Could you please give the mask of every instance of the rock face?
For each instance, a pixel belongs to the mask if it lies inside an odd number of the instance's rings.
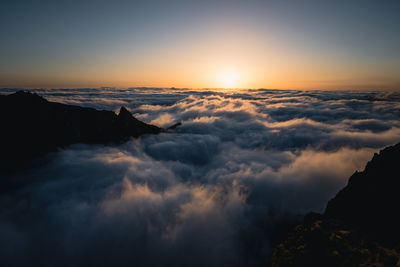
[[[398,211],[400,204],[400,196],[399,192],[400,184],[400,143],[394,146],[388,147],[374,155],[373,159],[367,164],[364,171],[354,173],[350,178],[347,186],[340,191],[328,204],[323,215],[310,214],[305,217],[303,225],[299,225],[289,234],[287,238],[276,247],[271,258],[271,266],[280,266],[400,266],[400,217]]]
[[[398,216],[398,212],[400,205],[400,143],[394,146],[387,147],[378,154],[375,154],[373,158],[366,166],[365,171],[354,173],[350,178],[347,186],[340,191],[333,199],[328,202],[324,216],[325,218],[338,220],[343,222],[350,227],[355,228],[377,241],[390,245],[400,240],[400,216]]]
[[[93,144],[98,143],[121,142],[133,137],[138,137],[144,134],[156,134],[162,131],[161,128],[141,122],[132,116],[130,112],[122,106],[118,115],[111,111],[97,110],[96,109],[58,103],[48,101],[38,95],[22,91],[7,95],[0,95],[0,122],[1,128],[0,139],[2,159],[0,170],[20,168],[24,163],[33,158],[44,153],[57,150],[57,148],[76,143],[89,143]]]
[[[296,267],[300,266],[331,267],[348,267],[361,266],[365,267],[392,266],[399,266],[400,262],[400,255],[399,251],[393,248],[389,248],[362,236],[359,232],[337,222],[326,219],[318,219],[314,216],[313,220],[298,226],[292,231],[284,241],[277,245],[271,258],[270,265],[274,267]]]

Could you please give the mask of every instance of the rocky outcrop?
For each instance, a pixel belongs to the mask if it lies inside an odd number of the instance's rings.
[[[121,142],[133,137],[138,137],[144,134],[156,134],[162,131],[161,128],[142,122],[133,117],[125,107],[121,107],[118,115],[111,111],[99,110],[91,108],[69,105],[48,101],[38,95],[23,91],[21,91],[8,95],[0,95],[0,123],[1,127],[0,138],[0,144],[2,157],[0,170],[21,169],[25,163],[38,156],[75,143],[99,144]]]
[[[390,245],[400,240],[400,216],[398,216],[398,210],[400,206],[400,144],[386,148],[378,154],[375,154],[371,161],[366,165],[364,172],[355,172],[350,178],[347,186],[340,191],[333,199],[329,201],[325,211],[324,217],[327,219],[334,219],[340,221],[353,228],[357,229],[371,238],[380,242]]]
[[[392,266],[399,266],[400,262],[400,252],[394,248],[388,248],[363,236],[357,231],[337,221],[325,219],[320,215],[319,219],[317,215],[312,218],[306,218],[304,224],[295,227],[284,241],[277,245],[272,255],[270,265],[274,267],[313,267],[311,266],[320,267],[348,267],[361,266],[365,267]]]
[[[399,192],[400,184],[400,144],[386,148],[375,155],[362,172],[356,172],[351,176],[347,185],[333,199],[329,201],[324,214],[310,214],[305,217],[304,222],[289,233],[287,238],[277,245],[271,258],[271,266],[396,266],[400,266],[400,216],[398,216],[398,210],[400,203],[400,196]]]

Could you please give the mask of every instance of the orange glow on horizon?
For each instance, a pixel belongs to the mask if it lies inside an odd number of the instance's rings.
[[[307,47],[307,43],[292,45],[292,40],[283,37],[280,33],[271,31],[267,37],[244,29],[214,29],[203,32],[201,36],[191,36],[179,43],[165,43],[133,50],[125,43],[109,51],[103,51],[102,55],[78,57],[68,62],[46,62],[47,65],[38,66],[34,63],[24,65],[22,70],[9,68],[0,74],[0,87],[52,88],[111,87],[125,88],[130,87],[223,88],[232,88],[255,89],[259,88],[276,89],[349,89],[353,90],[364,89],[383,89],[400,88],[400,81],[390,77],[396,77],[396,68],[385,68],[379,73],[356,61],[343,65],[351,60],[347,54],[333,55],[312,51]]]

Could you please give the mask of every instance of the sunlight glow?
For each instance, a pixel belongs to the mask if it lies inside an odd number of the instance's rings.
[[[224,88],[233,88],[238,87],[238,76],[236,73],[232,72],[225,72],[223,73],[222,73],[220,78],[221,82],[221,86]]]

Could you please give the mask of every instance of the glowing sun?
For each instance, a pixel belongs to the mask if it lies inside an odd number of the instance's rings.
[[[238,76],[236,73],[232,72],[225,72],[221,74],[220,79],[221,86],[224,88],[234,88],[238,86]]]

